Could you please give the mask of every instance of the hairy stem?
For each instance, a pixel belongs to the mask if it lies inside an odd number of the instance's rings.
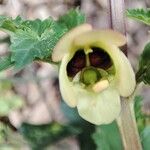
[[[121,113],[117,121],[122,138],[123,146],[124,146],[124,150],[140,150],[142,149],[139,136],[138,131],[136,124],[135,116],[134,111],[134,101],[135,91],[130,97],[121,99]],[[111,28],[120,32],[126,35],[125,19],[124,17],[125,7],[124,0],[109,0],[110,10],[110,28]],[[127,45],[125,45],[122,50],[125,54],[127,57]]]
[[[124,0],[109,0],[110,14],[110,28],[111,28],[122,33],[122,34],[126,35],[126,31],[125,20],[124,12],[125,14],[125,7]],[[122,50],[125,54],[126,56],[127,54],[127,45],[126,45],[121,48]]]
[[[124,150],[142,150],[142,149],[139,136],[138,131],[136,124],[135,116],[134,111],[134,102],[133,98],[135,97],[132,97],[128,98],[122,98],[121,103],[121,107],[122,107],[120,116],[119,117],[117,120],[117,121],[121,135],[124,148]]]

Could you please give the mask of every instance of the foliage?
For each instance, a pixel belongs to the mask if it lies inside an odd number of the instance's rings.
[[[65,24],[69,30],[72,29],[72,28],[77,26],[85,22],[86,20],[86,19],[83,13],[79,11],[78,7],[76,10],[72,9],[67,13],[59,18],[58,22],[62,24]]]
[[[94,134],[93,133],[93,138],[97,146],[97,150],[119,150],[123,149],[121,139],[119,132],[118,127],[116,123],[117,122],[114,122],[108,125],[103,125],[96,127],[96,130]]]
[[[127,10],[126,14],[127,14],[128,17],[142,22],[148,25],[150,25],[150,9],[148,8],[146,9],[131,9]]]
[[[5,70],[13,66],[16,69],[22,69],[26,65],[30,63],[35,60],[45,61],[51,63],[51,54],[53,49],[55,45],[62,36],[71,29],[76,26],[85,22],[85,16],[77,9],[74,10],[72,9],[64,15],[57,19],[59,20],[54,20],[50,17],[44,20],[37,19],[33,20],[25,20],[18,16],[17,18],[13,19],[9,17],[4,16],[0,16],[0,29],[6,32],[10,35],[10,40],[11,40],[9,53],[5,56],[0,56],[0,71]],[[28,142],[33,150],[39,150],[43,149],[52,144],[66,137],[72,136],[76,136],[79,142],[81,150],[95,150],[97,145],[97,150],[109,150],[113,149],[118,150],[123,149],[121,140],[118,128],[116,122],[108,125],[95,126],[87,122],[80,118],[78,114],[76,109],[69,108],[66,104],[62,103],[62,109],[69,122],[68,124],[64,125],[54,122],[48,124],[40,125],[35,125],[27,123],[23,123],[19,130],[20,132]],[[4,91],[5,87],[7,88],[11,87],[5,82],[4,84],[0,84],[0,88],[2,97],[0,97],[0,116],[4,116],[8,115],[11,110],[19,108],[22,106],[22,100],[11,92]],[[150,134],[150,126],[144,127],[147,125],[146,122],[147,117],[141,111],[142,97],[138,96],[135,99],[135,108],[137,124],[140,132],[141,136],[142,143],[144,150],[149,150]],[[143,52],[140,57],[139,69],[136,75],[137,82],[142,82],[142,81],[146,84],[150,84],[150,42],[145,47]],[[21,148],[14,142],[20,140],[15,138],[13,142],[8,145],[5,139],[10,142],[13,139],[12,136],[16,137],[15,133],[5,128],[0,123],[0,149],[7,147],[8,148],[12,148],[14,145],[16,150]],[[134,19],[141,21],[150,26],[150,10],[137,9],[127,10],[127,16]]]
[[[7,69],[14,65],[14,64],[11,60],[11,55],[10,54],[6,56],[1,56],[0,59],[0,71]]]
[[[14,65],[15,69],[21,69],[26,65],[30,63],[35,60],[39,60],[51,62],[51,54],[53,49],[55,45],[58,41],[67,31],[76,26],[85,22],[85,18],[83,14],[77,9],[73,10],[71,10],[65,15],[60,17],[57,22],[50,17],[44,20],[37,19],[33,20],[24,20],[20,17],[18,16],[17,18],[13,19],[9,17],[4,16],[0,16],[0,29],[8,33],[9,33],[11,41],[10,50],[10,54],[7,56],[0,58],[0,70],[4,70]]]
[[[7,81],[3,80],[5,81],[1,81],[0,86],[0,118],[1,116],[5,116],[9,115],[9,113],[13,110],[21,108],[23,105],[23,100],[22,98],[11,91],[10,91],[12,84],[11,86],[11,82]],[[5,76],[3,75],[5,74],[1,74],[1,77]]]
[[[143,98],[140,96],[136,96],[135,99],[135,115],[139,131],[141,139],[143,150],[149,150],[150,136],[150,117],[143,114],[141,110],[142,102]],[[150,85],[150,42],[148,43],[147,43],[141,55],[140,54],[139,68],[138,72],[136,73],[136,77],[138,84],[139,82],[143,82],[146,84]],[[127,15],[128,17],[142,22],[148,25],[150,25],[150,9],[148,8],[146,9],[131,9],[127,11]]]
[[[7,92],[7,95],[2,96],[4,97],[0,97],[0,116],[7,116],[12,110],[20,108],[23,106],[23,102],[21,98],[18,96],[17,96],[10,92],[9,95]]]
[[[145,115],[142,111],[143,97],[141,96],[136,96],[134,100],[135,102],[134,107],[135,111],[135,115],[138,128],[140,134],[142,132],[147,125],[148,119],[150,122],[150,117]]]
[[[112,123],[108,125],[104,125],[98,126],[97,125],[95,133],[93,135],[93,139],[95,142],[97,146],[97,150],[111,150],[113,149],[118,150],[123,149],[120,135],[118,127],[115,121]],[[142,100],[144,99],[140,96],[136,96],[135,99],[135,103],[134,107],[135,113],[137,124],[139,131],[140,135],[141,133],[141,138],[144,150],[148,150],[144,147],[148,146],[148,139],[146,137],[150,136],[149,135],[145,135],[145,130],[149,130],[145,128],[147,128],[147,120],[150,120],[150,118],[142,113],[141,109],[142,105]]]
[[[141,140],[143,148],[143,150],[149,150],[150,138],[150,126],[146,126],[148,127],[144,127],[146,128],[142,131],[141,136]]]
[[[95,130],[95,126],[82,119],[79,115],[76,108],[72,108],[68,107],[68,105],[62,101],[61,103],[61,107],[64,114],[68,120],[70,124],[76,127],[76,128],[80,128],[81,130],[80,134],[77,135],[77,137],[80,147],[81,150],[88,150],[86,149],[95,150],[96,148],[96,146],[91,136],[94,132]]]
[[[137,82],[141,82],[142,81],[146,84],[150,84],[150,43],[148,43],[145,47],[143,52],[140,57],[139,65],[139,69],[136,75],[137,81]]]
[[[150,136],[150,117],[143,114],[141,110],[142,104],[142,100],[144,99],[140,96],[136,96],[135,99],[135,107],[134,105],[135,111],[135,115],[138,128],[140,136],[143,149],[144,150],[149,150]]]
[[[18,133],[13,131],[7,126],[4,124],[0,122],[0,150],[19,150],[23,148],[21,147],[26,147],[26,148],[28,147],[26,142],[24,141],[22,136]]]
[[[70,125],[62,125],[58,123],[54,122],[53,122],[49,124],[39,125],[34,125],[26,123],[23,123],[20,129],[19,129],[21,133],[24,137],[29,143],[33,150],[39,150],[43,149],[44,150],[45,147],[51,144],[56,142],[61,139],[66,137],[76,135],[80,133],[80,130]]]
[[[147,43],[140,57],[139,65],[139,69],[136,75],[137,82],[142,82],[142,81],[146,84],[150,84],[150,42],[148,43]],[[150,25],[150,9],[148,8],[146,9],[131,9],[127,10],[127,13],[126,13],[129,18],[135,19],[144,23],[148,25]]]

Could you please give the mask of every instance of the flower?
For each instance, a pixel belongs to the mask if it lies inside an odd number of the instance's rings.
[[[126,38],[121,34],[115,31],[111,30],[96,30],[92,29],[91,25],[87,24],[83,24],[73,29],[69,32],[64,35],[56,45],[53,51],[52,58],[55,63],[61,61],[59,76],[60,88],[61,94],[65,102],[71,107],[77,107],[80,116],[86,120],[92,123],[97,125],[110,123],[118,117],[121,110],[120,96],[125,97],[130,96],[133,92],[135,88],[135,75],[132,68],[130,63],[124,53],[118,48],[126,43]]]

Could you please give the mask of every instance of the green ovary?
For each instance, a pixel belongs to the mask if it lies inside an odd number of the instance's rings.
[[[82,82],[86,85],[90,85],[96,83],[99,79],[100,81],[101,76],[102,77],[97,69],[93,67],[87,67],[83,69],[81,73],[80,80]]]

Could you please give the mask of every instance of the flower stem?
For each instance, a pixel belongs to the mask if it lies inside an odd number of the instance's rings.
[[[118,119],[117,117],[117,121],[121,135],[124,148],[124,150],[142,150],[142,148],[139,136],[137,127],[136,122],[134,111],[134,95],[131,96],[127,98],[122,98],[121,103],[121,113],[119,117]]]
[[[137,127],[136,124],[135,116],[134,111],[134,101],[135,91],[130,97],[121,99],[121,113],[117,121],[122,138],[123,146],[124,146],[124,150],[142,150],[142,146],[141,145]],[[110,11],[110,26],[111,28],[120,32],[126,35],[125,16],[124,17],[125,7],[124,0],[107,0],[109,1]],[[124,48],[122,49],[126,56],[127,54],[127,46],[126,44]]]

